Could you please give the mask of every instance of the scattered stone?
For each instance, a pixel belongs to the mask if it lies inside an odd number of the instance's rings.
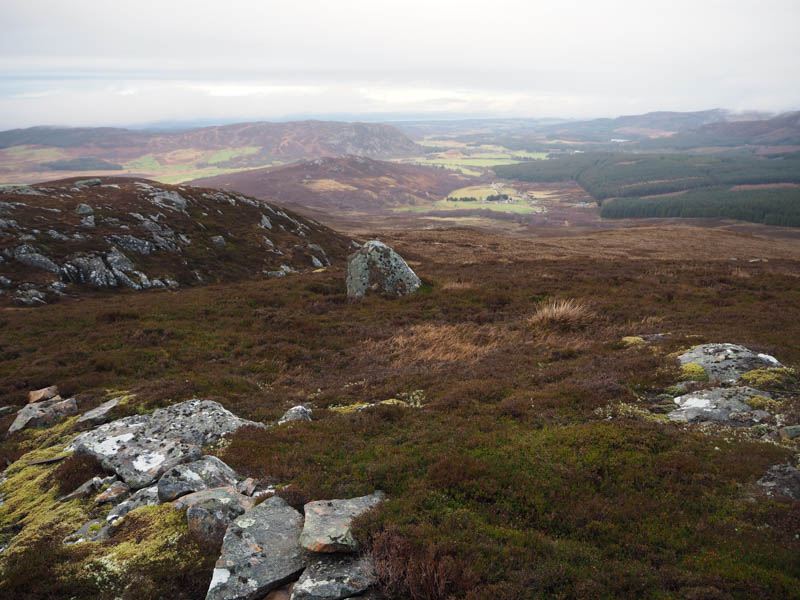
[[[24,244],[14,249],[13,256],[16,261],[26,266],[45,270],[54,273],[60,273],[60,267],[49,258],[36,251],[33,247],[27,244]]]
[[[367,512],[381,502],[385,496],[381,491],[370,495],[351,499],[341,499],[311,502],[305,505],[305,522],[299,543],[308,550],[315,552],[354,552],[358,550],[358,545],[351,531],[351,527],[353,519]]]
[[[285,412],[278,422],[279,425],[293,421],[311,421],[312,410],[302,405],[298,405],[291,408]]]
[[[49,400],[28,404],[19,411],[14,421],[7,432],[10,434],[31,427],[48,427],[54,424],[56,421],[65,416],[73,415],[77,413],[77,404],[74,398],[63,400],[58,396]]]
[[[365,591],[377,581],[372,562],[365,556],[334,554],[314,556],[310,563],[295,585],[290,600],[339,600],[355,596]]]
[[[238,477],[234,470],[215,456],[205,456],[199,460],[174,467],[162,475],[158,482],[159,501],[164,502],[172,501],[181,496],[202,490],[236,485]]]
[[[116,476],[112,476],[107,478],[94,477],[83,484],[70,493],[63,496],[58,500],[61,502],[65,502],[80,498],[84,498],[89,496],[104,486],[116,481]]]
[[[246,496],[253,496],[256,490],[258,482],[253,478],[247,478],[237,484],[237,488],[239,492]]]
[[[89,205],[84,203],[79,203],[75,210],[76,214],[83,216],[90,215],[94,213],[94,209]]]
[[[37,390],[29,392],[28,397],[28,402],[33,403],[51,399],[59,395],[59,391],[57,386],[53,385]]]
[[[84,227],[90,228],[94,228],[95,226],[95,216],[93,215],[87,215],[82,218],[80,222],[80,225]]]
[[[155,250],[155,246],[149,241],[141,239],[131,235],[114,235],[106,238],[106,241],[125,250],[138,253],[138,254],[147,255]]]
[[[254,600],[263,598],[267,593],[295,579],[303,570],[305,566],[302,550],[297,542],[302,527],[303,517],[280,497],[274,496],[236,518],[229,526],[223,540],[221,555],[216,563],[206,600]]]
[[[725,343],[719,344],[713,343],[698,346],[682,354],[678,358],[685,370],[695,365],[705,373],[705,377],[699,376],[696,380],[702,380],[706,378],[711,381],[728,382],[734,382],[743,374],[754,369],[766,367],[778,367],[782,366],[778,360],[767,354],[756,353],[740,345]]]
[[[0,407],[0,416],[2,416],[10,413],[15,411],[17,407],[11,406],[2,406],[4,407]]]
[[[220,235],[215,235],[217,236],[212,236],[210,239],[212,243],[216,246],[221,248],[225,248],[227,245],[226,241],[224,237]]]
[[[125,515],[134,510],[143,506],[157,505],[159,503],[158,499],[157,486],[154,485],[149,487],[141,489],[134,493],[131,497],[115,506],[111,511],[106,518],[106,522],[113,525]]]
[[[74,184],[75,188],[82,189],[88,187],[93,187],[101,185],[102,181],[98,178],[91,178],[89,179],[76,181]]]
[[[800,470],[788,464],[783,464],[770,467],[766,474],[757,482],[764,490],[767,496],[782,496],[794,499],[800,499]]]
[[[394,296],[398,296],[414,292],[422,285],[420,279],[399,255],[389,247],[381,242],[374,240],[368,242],[349,257],[346,277],[347,295],[352,298],[360,298],[372,293]]]
[[[130,487],[122,481],[115,481],[102,493],[95,497],[94,501],[99,504],[106,503],[117,504],[130,494]]]
[[[70,454],[63,454],[57,456],[45,459],[38,460],[26,463],[26,466],[31,466],[40,465],[51,464],[62,461],[70,456]]]
[[[97,426],[107,422],[111,411],[118,405],[120,400],[123,397],[116,397],[102,404],[95,408],[88,411],[78,418],[75,423],[76,427],[91,426]]]
[[[64,545],[71,545],[91,541],[100,541],[108,537],[108,529],[104,519],[100,518],[88,522],[76,531],[63,539]]]
[[[187,506],[187,520],[189,533],[197,540],[212,547],[217,551],[221,548],[228,525],[235,519],[253,507],[253,501],[243,495],[233,492],[231,488],[222,488],[215,490],[203,490],[210,493],[196,492],[197,495],[203,494],[203,496],[196,498]]]
[[[783,439],[792,440],[796,438],[800,437],[800,425],[793,425],[784,427],[779,430],[780,437]]]
[[[724,388],[718,387],[697,391],[674,398],[674,403],[679,407],[668,415],[671,420],[688,422],[699,421],[714,421],[721,422],[750,420],[758,422],[770,416],[768,412],[756,410],[747,402],[757,398],[766,399],[772,398],[769,394],[752,388],[742,386],[740,387]],[[742,413],[748,413],[745,419],[736,419],[736,415]]]

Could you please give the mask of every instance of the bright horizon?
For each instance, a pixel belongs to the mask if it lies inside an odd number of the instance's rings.
[[[492,3],[448,0],[429,5],[418,0],[325,2],[316,0],[294,5],[237,0],[204,8],[183,0],[161,3],[150,0],[109,3],[98,0],[30,0],[23,5],[5,1],[0,8],[4,36],[0,37],[0,130],[43,125],[88,126],[131,126],[165,122],[229,122],[302,118],[378,120],[524,117],[582,119],[661,111],[693,111],[721,108],[736,112],[752,110],[776,113],[800,109],[800,37],[794,32],[800,19],[800,4],[791,0],[674,2],[657,8],[628,0],[600,2],[564,1],[560,5],[504,0]]]

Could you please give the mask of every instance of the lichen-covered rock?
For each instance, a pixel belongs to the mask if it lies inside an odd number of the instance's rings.
[[[305,516],[305,522],[299,543],[308,550],[315,552],[355,552],[358,548],[358,544],[352,534],[351,528],[353,519],[367,512],[381,502],[385,496],[381,491],[370,495],[356,498],[319,501],[307,503],[304,508]]]
[[[121,397],[116,397],[81,415],[75,422],[76,427],[96,426],[107,422],[110,413],[119,403]]]
[[[116,480],[116,476],[111,476],[106,478],[94,477],[83,484],[68,494],[59,498],[59,501],[64,502],[80,498],[84,498],[90,496],[96,491]]]
[[[782,364],[772,356],[754,352],[743,346],[729,343],[714,343],[700,345],[685,352],[678,357],[682,366],[691,365],[699,365],[709,381],[734,382],[743,374],[754,369],[766,367],[778,367]],[[704,380],[704,377],[696,377],[695,380]]]
[[[230,488],[220,488],[215,490],[206,490],[196,493],[196,497],[189,504],[187,510],[187,521],[189,533],[198,541],[219,550],[229,524],[235,519],[253,507],[253,501],[249,498],[235,492]]]
[[[53,385],[37,390],[28,392],[28,403],[34,403],[46,400],[49,400],[59,395],[59,391],[57,386]]]
[[[16,261],[29,267],[46,270],[55,273],[60,273],[60,267],[53,261],[37,251],[30,245],[24,244],[14,249],[13,255]]]
[[[794,499],[800,499],[800,470],[788,464],[773,465],[762,478],[757,481],[758,485],[762,487],[767,496],[779,496],[788,497]]]
[[[337,554],[315,555],[293,588],[291,600],[341,600],[360,594],[376,583],[376,578],[373,564],[367,557],[363,556]]]
[[[273,496],[236,518],[229,526],[224,536],[221,555],[216,563],[206,600],[254,600],[263,598],[267,593],[295,579],[305,567],[303,553],[298,541],[303,521],[302,516],[279,497]]]
[[[298,405],[291,408],[285,412],[278,422],[279,425],[293,421],[311,421],[312,410],[302,405]]]
[[[133,489],[144,487],[157,480],[162,474],[176,465],[197,460],[201,457],[200,446],[209,444],[245,425],[264,426],[240,418],[213,401],[192,400],[154,411],[148,415],[135,415],[102,425],[93,430],[78,434],[69,447],[77,452],[93,455],[107,468],[114,471]]]
[[[772,398],[768,393],[742,386],[729,388],[717,387],[698,391],[676,397],[673,402],[679,407],[668,415],[671,420],[688,422],[699,421],[712,421],[723,422],[734,420],[737,414],[747,413],[745,420],[750,420],[758,422],[770,416],[768,412],[757,410],[748,401],[755,403],[754,399],[767,399]]]
[[[347,295],[352,298],[360,298],[372,293],[393,296],[398,296],[411,293],[419,289],[421,282],[419,278],[401,257],[391,248],[379,241],[375,240],[368,242],[349,257],[346,278]]]
[[[158,491],[160,502],[166,502],[171,501],[181,496],[202,490],[235,485],[238,478],[236,472],[218,458],[213,456],[205,456],[199,460],[179,465],[174,467],[162,475],[158,482]]]

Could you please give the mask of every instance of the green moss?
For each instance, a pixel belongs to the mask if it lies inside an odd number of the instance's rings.
[[[681,380],[686,381],[708,381],[708,375],[704,368],[698,363],[693,362],[682,365],[681,370]]]
[[[646,344],[645,340],[639,336],[626,336],[621,338],[621,342],[627,347],[632,347],[641,346]]]
[[[783,367],[777,368],[755,369],[743,374],[740,378],[740,382],[746,385],[763,390],[783,390],[792,385],[798,383],[798,376],[794,369]]]
[[[782,404],[782,402],[761,395],[757,395],[747,399],[747,404],[757,410],[764,410],[772,413],[776,413],[780,411]]]

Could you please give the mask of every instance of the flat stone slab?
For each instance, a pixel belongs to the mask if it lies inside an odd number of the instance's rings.
[[[165,472],[158,481],[158,488],[159,498],[162,503],[174,500],[178,497],[205,489],[229,486],[234,486],[238,479],[236,472],[215,456],[205,456],[198,460],[176,466]]]
[[[130,487],[122,481],[116,481],[109,486],[104,492],[95,497],[94,501],[99,504],[103,503],[118,504],[130,494]]]
[[[85,413],[78,418],[75,423],[76,427],[88,427],[100,425],[108,421],[110,412],[119,404],[121,397],[117,397],[112,399]]]
[[[704,369],[710,381],[735,382],[743,374],[753,369],[777,367],[783,366],[777,359],[769,355],[755,352],[741,345],[726,343],[712,343],[698,346],[678,356],[681,365],[696,363]]]
[[[28,392],[28,403],[34,403],[46,400],[49,400],[59,395],[59,390],[57,386],[48,386],[48,387],[33,391]]]
[[[692,422],[697,421],[715,421],[722,422],[731,420],[738,413],[749,413],[748,418],[757,422],[770,415],[765,411],[756,411],[746,402],[750,399],[758,396],[771,399],[771,394],[744,386],[727,388],[719,387],[697,391],[674,398],[674,402],[678,408],[668,414],[669,418],[674,421]]]
[[[340,499],[310,502],[304,506],[305,522],[299,543],[305,548],[313,552],[355,552],[358,548],[358,544],[352,534],[351,529],[353,519],[367,512],[381,502],[385,496],[381,491],[367,496],[348,499]]]
[[[145,487],[158,479],[162,474],[176,465],[201,459],[200,445],[210,444],[245,425],[259,426],[263,425],[239,418],[216,402],[210,401],[191,400],[144,415],[136,415],[110,422],[76,436],[68,448],[78,452],[93,455],[107,468],[113,470],[133,489]]]
[[[367,557],[348,554],[328,554],[314,556],[308,566],[294,586],[290,600],[340,600],[361,594],[377,582],[372,562]]]
[[[224,536],[221,556],[216,563],[206,600],[259,600],[275,589],[295,579],[305,568],[305,560],[298,540],[302,527],[303,517],[280,497],[273,496],[246,512],[231,523]]]
[[[77,404],[74,398],[63,400],[57,395],[51,399],[39,401],[25,406],[18,412],[8,431],[9,434],[31,427],[50,427],[63,417],[73,415],[77,413]]]

